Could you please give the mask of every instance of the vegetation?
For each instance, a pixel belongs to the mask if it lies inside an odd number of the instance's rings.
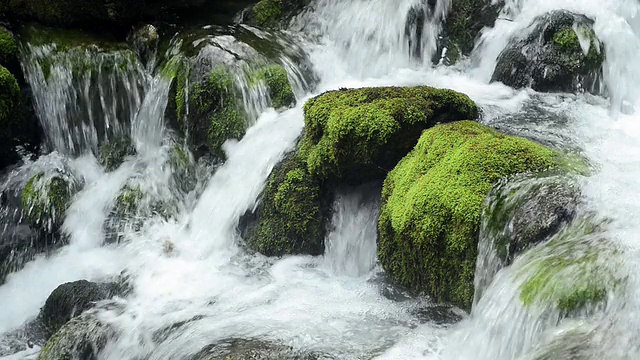
[[[33,176],[27,183],[22,195],[22,208],[27,218],[32,226],[47,231],[52,232],[58,229],[62,224],[69,204],[74,191],[74,185],[67,179],[61,175],[57,174],[51,176],[40,173]]]

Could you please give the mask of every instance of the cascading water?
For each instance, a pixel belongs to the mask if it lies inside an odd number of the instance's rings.
[[[0,331],[23,348],[25,339],[11,332],[36,316],[48,294],[61,283],[80,279],[105,280],[125,272],[133,293],[97,310],[96,316],[112,325],[118,335],[99,355],[105,359],[188,359],[212,343],[245,339],[282,344],[320,357],[347,359],[546,359],[549,349],[578,359],[634,359],[640,355],[634,336],[640,328],[637,236],[639,232],[637,190],[640,128],[635,110],[640,104],[639,70],[635,60],[640,41],[640,6],[635,0],[508,0],[494,28],[484,30],[470,61],[458,69],[430,66],[441,23],[450,5],[448,1],[320,0],[294,22],[290,32],[302,32],[298,38],[320,80],[316,93],[342,87],[426,84],[465,92],[483,108],[483,122],[560,147],[580,150],[594,165],[593,174],[577,179],[584,197],[575,217],[584,221],[570,224],[546,243],[533,247],[508,266],[492,258],[492,248],[481,242],[475,305],[469,317],[454,325],[433,320],[435,305],[388,288],[375,261],[377,198],[369,196],[369,189],[343,189],[338,193],[324,257],[293,256],[275,260],[245,252],[236,229],[241,214],[253,207],[273,166],[292,148],[303,127],[303,103],[312,95],[290,58],[279,58],[297,87],[298,106],[280,113],[268,108],[267,91],[236,72],[244,109],[257,119],[242,140],[225,143],[227,161],[200,182],[201,189],[188,196],[173,191],[171,154],[175,141],[165,127],[164,115],[170,93],[170,79],[154,73],[119,52],[64,50],[50,44],[23,46],[25,73],[34,90],[37,109],[54,153],[13,171],[2,188],[18,190],[38,169],[65,167],[86,185],[74,198],[63,225],[69,244],[47,256],[39,256],[9,276],[0,289]],[[595,31],[607,48],[604,82],[608,99],[589,95],[541,94],[489,83],[498,56],[512,35],[528,27],[534,17],[556,9],[569,9],[595,19]],[[601,267],[615,269],[602,282],[616,283],[615,290],[607,293],[606,306],[595,307],[568,320],[553,306],[523,306],[523,287],[555,258],[590,257],[593,252],[600,254],[586,269],[564,264],[560,284]],[[105,245],[105,222],[123,186],[137,186],[151,197],[176,205],[171,217],[151,211],[140,216],[136,225],[119,230],[119,243]],[[105,172],[90,152],[120,132],[130,135],[138,151],[113,172]],[[215,47],[239,46],[232,37],[206,36]],[[37,347],[7,358],[34,358]],[[16,222],[14,212],[0,213],[3,223]],[[105,76],[105,66],[110,66],[116,76]]]

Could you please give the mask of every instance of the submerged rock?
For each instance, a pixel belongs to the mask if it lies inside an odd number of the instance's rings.
[[[117,284],[108,283],[104,284],[95,283],[84,280],[67,283],[61,285],[54,290],[47,299],[44,306],[41,310],[40,317],[44,327],[45,335],[47,339],[55,333],[68,322],[73,318],[92,308],[97,301],[108,299],[117,294],[120,290]]]
[[[571,222],[576,214],[576,209],[580,200],[580,190],[575,182],[565,176],[543,177],[533,175],[500,184],[493,189],[488,197],[487,205],[483,211],[483,218],[486,223],[483,229],[485,236],[492,239],[494,246],[504,266],[508,266],[517,255],[530,247],[547,240],[558,232],[562,226]]]
[[[106,345],[108,341],[116,335],[115,331],[108,325],[101,321],[93,314],[86,313],[72,319],[56,332],[47,342],[38,356],[37,360],[51,360],[70,359],[97,360],[100,352]]]
[[[389,170],[414,147],[423,130],[442,122],[476,118],[478,114],[476,106],[467,96],[453,91],[424,87],[409,88],[387,87],[333,91],[309,100],[305,106],[305,131],[297,150],[276,167],[269,177],[262,199],[254,213],[245,217],[243,235],[250,248],[269,256],[289,254],[321,254],[324,250],[323,242],[330,211],[332,192],[338,185],[358,185],[383,179]]]
[[[502,178],[519,173],[544,170],[555,165],[554,152],[528,140],[504,135],[482,125],[467,120],[438,126],[424,132],[414,150],[401,161],[386,178],[382,194],[383,200],[378,227],[378,259],[389,275],[402,285],[426,292],[437,301],[451,302],[464,309],[469,309],[473,298],[474,287],[473,283],[477,255],[478,237],[482,206],[485,198],[495,183]]]
[[[593,21],[585,16],[572,13],[568,11],[561,10],[551,12],[535,19],[526,33],[511,40],[498,58],[496,68],[492,77],[492,81],[500,81],[507,85],[518,88],[530,86],[534,90],[544,92],[571,92],[580,91],[597,92],[602,74],[602,66],[605,56],[604,47],[598,39],[593,29]]]
[[[299,360],[317,360],[326,358],[316,354],[297,351],[290,347],[257,340],[229,339],[206,347],[189,360],[269,360],[276,359]]]

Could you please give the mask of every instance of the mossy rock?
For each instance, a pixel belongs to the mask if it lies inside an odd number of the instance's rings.
[[[123,136],[100,146],[99,152],[99,161],[108,173],[109,172],[116,170],[124,161],[127,157],[136,155],[136,150],[129,136]]]
[[[259,205],[254,213],[246,216],[241,226],[245,240],[250,248],[266,255],[307,254],[318,255],[323,253],[327,222],[330,217],[333,189],[341,185],[358,185],[382,180],[390,169],[415,146],[422,131],[438,123],[477,117],[478,111],[474,103],[465,95],[453,91],[424,87],[408,88],[384,87],[346,90],[328,92],[308,101],[305,107],[305,128],[303,136],[296,151],[288,156],[274,169],[269,177]]]
[[[176,189],[177,189],[184,194],[191,192],[196,188],[197,182],[197,165],[194,158],[185,146],[176,145],[170,150],[169,157],[169,165],[171,169],[172,179]]]
[[[247,15],[249,24],[265,28],[285,28],[289,19],[302,11],[304,7],[311,1],[308,0],[261,0],[250,9]]]
[[[525,139],[501,134],[494,130],[469,120],[439,125],[424,132],[414,150],[401,161],[389,174],[385,181],[382,194],[383,201],[379,222],[378,257],[386,272],[400,284],[419,291],[424,291],[440,302],[450,302],[464,309],[470,309],[474,291],[474,276],[477,254],[478,238],[483,202],[494,184],[499,180],[515,174],[544,170],[556,164],[555,152]]]
[[[39,317],[44,327],[46,337],[49,338],[70,320],[76,316],[91,308],[97,301],[108,299],[117,293],[117,288],[116,284],[100,284],[91,282],[84,280],[67,283],[61,285],[54,290],[47,299],[40,313]]]
[[[21,92],[16,78],[10,73],[8,69],[0,65],[0,169],[12,163],[17,157],[15,150],[15,138],[20,126]]]
[[[475,119],[478,115],[477,107],[466,95],[450,90],[422,86],[413,88],[393,87],[366,88],[349,90],[331,91],[310,100],[305,105],[305,132],[299,147],[301,155],[306,161],[309,173],[320,180],[339,180],[354,185],[360,184],[377,179],[383,179],[386,175],[415,145],[423,130],[431,127],[437,124],[466,119]]]
[[[31,225],[35,228],[43,230],[50,233],[56,232],[60,227],[64,221],[66,213],[72,197],[78,189],[73,180],[61,173],[48,174],[40,173],[31,177],[24,189],[22,195],[22,209]]]
[[[6,68],[15,75],[21,73],[20,63],[18,51],[18,46],[17,42],[12,33],[5,28],[0,26],[0,64]]]
[[[263,199],[257,212],[258,222],[244,234],[249,248],[268,256],[280,256],[288,254],[302,254],[319,255],[324,252],[325,222],[326,215],[329,205],[324,199],[323,192],[317,179],[309,174],[304,162],[296,154],[291,154],[274,169],[270,176],[262,197]]]
[[[313,353],[296,351],[291,347],[258,340],[232,339],[227,339],[206,347],[197,354],[190,358],[190,360],[274,360],[278,359],[299,360],[315,360],[322,359],[325,357]]]
[[[598,93],[602,73],[602,67],[605,57],[605,49],[593,30],[593,20],[582,15],[563,10],[548,13],[535,19],[531,25],[532,30],[526,32],[527,35],[513,38],[498,58],[492,81],[500,81],[507,85],[518,88],[530,86],[534,90],[544,92],[576,92],[585,91]]]
[[[447,51],[443,59],[446,65],[454,64],[461,56],[469,56],[474,47],[481,30],[485,27],[492,27],[498,17],[500,10],[504,6],[504,1],[499,1],[495,3],[490,0],[452,0],[449,10],[445,17],[443,25],[442,36],[439,41],[439,48],[437,52],[435,62],[438,62],[443,54],[443,49],[447,47]]]
[[[557,310],[564,316],[573,314],[580,311],[589,311],[605,304],[608,294],[623,286],[625,280],[616,278],[615,270],[620,264],[620,250],[616,249],[611,242],[604,238],[598,225],[593,223],[590,219],[580,219],[575,221],[547,243],[535,248],[526,254],[522,261],[526,265],[519,269],[517,276],[523,280],[520,290],[520,298],[525,306],[536,306]]]
[[[59,329],[46,343],[39,354],[36,360],[70,360],[74,359],[93,360],[98,360],[100,351],[103,350],[109,340],[115,336],[115,331],[108,325],[99,320],[94,314],[86,313],[72,319]]]
[[[260,69],[256,75],[256,78],[260,81],[264,81],[268,89],[271,102],[273,107],[277,108],[290,107],[294,105],[296,100],[286,71],[281,65],[271,65],[264,68]]]

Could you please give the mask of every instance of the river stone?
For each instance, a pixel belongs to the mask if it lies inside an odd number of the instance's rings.
[[[206,347],[190,359],[193,360],[272,360],[276,359],[289,360],[318,360],[322,358],[320,355],[296,351],[291,347],[258,340],[230,339]]]
[[[594,22],[585,16],[567,11],[561,10],[551,12],[536,18],[524,34],[513,38],[499,56],[495,70],[492,77],[492,81],[498,81],[515,88],[530,87],[539,92],[574,92],[578,91],[598,92],[602,72],[602,64],[604,60],[604,47],[596,36],[593,27]]]
[[[115,283],[98,284],[84,280],[62,284],[53,291],[46,301],[44,306],[41,310],[40,315],[41,320],[44,326],[47,338],[54,334],[70,320],[76,316],[93,307],[95,302],[107,299],[111,297],[120,291],[119,286]]]
[[[56,332],[47,342],[38,356],[37,360],[57,360],[66,359],[97,360],[99,352],[105,347],[108,341],[116,335],[115,331],[108,325],[99,320],[94,314],[86,313],[72,319]]]

